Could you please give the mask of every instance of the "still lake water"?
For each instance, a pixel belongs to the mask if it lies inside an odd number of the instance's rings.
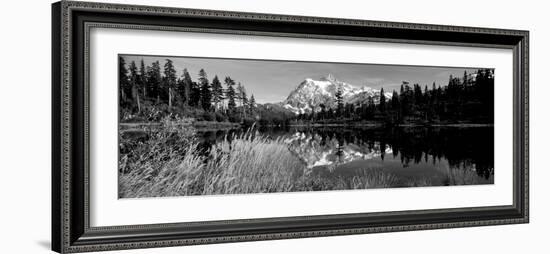
[[[397,177],[402,186],[411,186],[410,182],[415,182],[415,186],[433,186],[479,184],[494,184],[494,127],[489,127],[398,127],[392,128],[370,127],[302,127],[272,128],[259,128],[258,133],[271,138],[282,140],[288,145],[288,149],[304,163],[305,168],[324,177],[352,177],[362,170],[377,169]],[[202,149],[207,150],[214,144],[229,136],[241,134],[245,130],[235,130],[203,131],[197,133]]]

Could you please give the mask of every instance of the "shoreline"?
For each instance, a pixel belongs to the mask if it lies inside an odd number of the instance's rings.
[[[158,122],[149,122],[127,123],[119,123],[119,131],[125,132],[128,131],[145,130],[143,129],[153,128],[172,127],[187,128],[191,127],[199,131],[221,130],[225,130],[236,129],[241,127],[240,123],[225,122],[209,121],[198,121],[190,122],[188,121],[184,122],[170,121],[168,125],[164,123]]]
[[[318,123],[313,123],[291,124],[285,126],[290,127],[336,127],[386,127],[390,128],[395,127],[450,127],[462,128],[485,127],[491,127],[495,124],[479,123],[445,123],[425,124],[411,123],[392,125],[386,125],[381,122],[367,122],[363,123],[328,123],[324,124]],[[243,125],[239,123],[227,122],[207,121],[185,122],[179,123],[175,122],[170,122],[170,126],[175,127],[192,127],[199,131],[222,130],[236,129],[242,127]],[[164,123],[154,122],[142,122],[140,123],[119,123],[119,127],[120,131],[128,131],[140,129],[164,127]],[[263,127],[280,127],[282,126],[270,125],[263,125]]]

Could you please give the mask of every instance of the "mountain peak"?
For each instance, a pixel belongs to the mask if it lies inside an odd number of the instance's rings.
[[[332,74],[328,74],[326,77],[322,77],[320,80],[316,80],[309,78],[305,79],[299,86],[294,89],[283,103],[285,108],[286,108],[297,114],[319,110],[319,106],[322,104],[326,107],[331,108],[335,108],[336,94],[338,90],[342,91],[344,102],[352,104],[364,104],[371,96],[377,104],[380,96],[380,91],[366,86],[359,88],[347,83],[338,81]],[[386,98],[391,97],[391,94],[385,93]]]

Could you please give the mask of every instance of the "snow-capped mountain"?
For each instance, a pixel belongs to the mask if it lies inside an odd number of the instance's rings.
[[[344,103],[360,104],[367,103],[368,98],[372,97],[375,103],[379,103],[380,90],[364,86],[360,88],[345,82],[342,82],[336,79],[333,75],[330,74],[318,80],[307,78],[294,89],[283,103],[285,108],[297,114],[302,113],[320,110],[320,105],[322,104],[329,108],[336,108],[336,94],[339,89],[341,90]],[[391,98],[391,93],[386,93],[384,94],[387,99]]]

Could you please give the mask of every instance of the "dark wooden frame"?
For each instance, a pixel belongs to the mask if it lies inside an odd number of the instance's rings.
[[[63,1],[52,4],[52,250],[64,253],[198,244],[354,234],[520,223],[528,223],[528,181],[528,44],[529,32],[525,31],[388,22],[263,14],[95,3]],[[91,27],[206,32],[272,36],[391,42],[433,45],[450,45],[513,49],[513,66],[514,108],[513,112],[514,130],[513,140],[514,144],[513,161],[514,180],[513,206],[468,207],[464,208],[310,216],[187,223],[159,224],[106,227],[89,227],[88,158],[88,32]]]

